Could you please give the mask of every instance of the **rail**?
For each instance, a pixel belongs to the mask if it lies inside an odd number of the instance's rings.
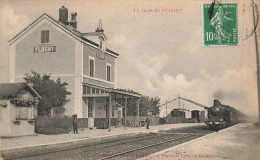
[[[191,134],[177,138],[172,139],[161,142],[156,143],[141,147],[126,151],[111,155],[112,156],[108,156],[97,160],[103,160],[112,158],[116,157],[129,153],[140,150],[148,148],[159,145],[170,142],[185,138],[189,137],[194,136],[194,134]]]

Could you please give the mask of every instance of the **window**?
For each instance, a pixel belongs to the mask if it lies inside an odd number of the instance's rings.
[[[92,88],[92,94],[95,94],[95,90],[96,92],[95,88]]]
[[[99,47],[102,51],[102,49],[103,45],[102,47],[103,41],[100,41]]]
[[[97,39],[99,39],[99,48],[101,51],[105,51],[106,50],[105,47],[105,39],[101,36]]]
[[[83,94],[86,94],[87,90],[87,87],[85,86],[83,86]]]
[[[49,39],[49,35],[50,31],[48,30],[44,30],[42,31],[41,32],[41,43],[49,43],[50,42]]]
[[[88,86],[87,87],[87,94],[91,94],[90,93],[91,88]]]
[[[106,75],[107,81],[111,81],[111,65],[109,64],[107,64],[106,69],[106,73],[107,71]]]
[[[105,91],[101,89],[93,87],[87,86],[88,85],[83,85],[83,94],[98,94],[105,93]]]
[[[95,62],[93,58],[91,58],[89,62],[90,66],[90,77],[94,77],[95,67]]]
[[[34,119],[35,117],[35,113],[36,109],[33,107],[16,107],[16,120],[23,120]]]

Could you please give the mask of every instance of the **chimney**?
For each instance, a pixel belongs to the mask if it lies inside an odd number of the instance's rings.
[[[66,25],[68,24],[68,9],[63,6],[61,7],[63,8],[59,8],[59,21]]]
[[[77,29],[77,21],[76,20],[77,12],[72,12],[71,15],[71,22],[69,22],[70,27],[71,26],[75,29]]]
[[[104,32],[103,28],[102,27],[102,20],[100,18],[99,22],[99,26],[96,30],[96,32]]]
[[[72,12],[71,15],[71,19],[72,23],[74,21],[76,21],[77,12]]]

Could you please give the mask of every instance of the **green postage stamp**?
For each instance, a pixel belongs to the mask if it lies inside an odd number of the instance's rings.
[[[204,3],[203,6],[203,40],[204,46],[211,46],[232,45],[237,45],[238,43],[238,32],[237,7],[237,3],[230,3],[216,4]]]

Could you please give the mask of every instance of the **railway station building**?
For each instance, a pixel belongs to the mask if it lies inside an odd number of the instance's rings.
[[[117,89],[117,62],[119,54],[107,48],[106,44],[107,38],[102,27],[102,23],[100,19],[99,25],[94,32],[83,33],[77,30],[77,12],[71,13],[71,20],[68,20],[68,9],[63,6],[59,10],[59,21],[45,13],[38,18],[9,41],[10,49],[10,82],[22,82],[25,75],[33,70],[39,73],[51,74],[51,77],[55,79],[60,78],[62,82],[68,82],[68,89],[72,94],[69,96],[70,102],[65,105],[65,115],[70,116],[76,114],[84,127],[94,128],[99,126],[106,121],[111,125],[116,121],[121,124],[127,121],[123,117],[123,112],[127,106],[118,105],[115,99],[124,99],[126,103],[129,98],[136,99],[136,104],[139,112],[139,99],[141,95],[135,92],[121,89]]]

